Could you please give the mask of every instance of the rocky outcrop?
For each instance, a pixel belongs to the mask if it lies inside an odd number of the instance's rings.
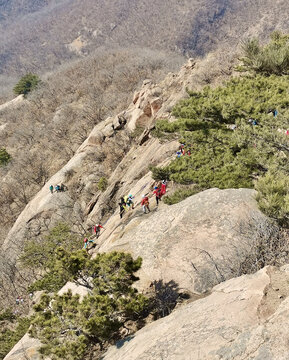
[[[41,358],[39,353],[38,350],[41,345],[41,343],[36,339],[32,338],[27,334],[25,334],[23,338],[19,341],[5,357],[4,360],[40,360]]]
[[[251,251],[259,237],[263,235],[262,230],[270,226],[266,217],[261,213],[255,200],[255,191],[247,189],[229,190],[209,189],[172,206],[162,206],[158,209],[154,207],[155,200],[151,200],[154,211],[150,214],[144,215],[140,208],[136,207],[136,216],[132,219],[125,222],[115,218],[111,219],[106,225],[107,229],[99,239],[101,243],[98,251],[105,252],[116,250],[128,251],[136,257],[140,256],[144,259],[139,275],[140,279],[139,288],[147,288],[152,281],[162,280],[166,283],[173,280],[181,290],[197,293],[205,293],[218,283],[237,275],[243,261]]]
[[[24,96],[22,95],[20,95],[15,98],[5,103],[0,105],[0,112],[9,108],[13,108],[17,107],[25,101]]]
[[[235,360],[253,359],[258,360],[285,360],[289,358],[288,339],[289,314],[288,283],[289,278],[288,267],[280,269],[268,267],[253,275],[249,275],[230,280],[214,287],[212,294],[205,298],[180,307],[170,315],[147,326],[134,335],[118,343],[108,351],[102,359],[107,360],[188,360],[214,360],[218,359]]]

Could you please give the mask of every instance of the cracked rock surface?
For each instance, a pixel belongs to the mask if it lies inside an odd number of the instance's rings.
[[[289,278],[288,266],[280,269],[267,267],[252,275],[248,275],[229,280],[214,287],[211,294],[204,298],[178,308],[170,315],[147,326],[131,337],[110,348],[102,360],[205,360],[214,360],[218,359],[227,360],[284,360],[289,358],[288,334],[289,316],[288,282]],[[265,302],[274,311],[270,316],[262,314],[259,309],[263,307]],[[278,296],[279,301],[275,303]]]

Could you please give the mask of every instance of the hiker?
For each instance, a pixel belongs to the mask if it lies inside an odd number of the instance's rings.
[[[66,188],[66,186],[62,183],[61,182],[60,188],[59,188],[61,192],[64,192]]]
[[[53,185],[50,185],[49,189],[51,193],[53,193],[53,189],[54,189]]]
[[[249,123],[254,126],[258,125],[258,124],[256,120],[252,118],[251,117],[248,121],[248,123]]]
[[[127,199],[126,204],[129,208],[134,209],[133,195],[131,194],[130,193]]]
[[[123,197],[122,196],[118,205],[120,206],[120,217],[121,219],[123,215],[126,210],[126,204]]]
[[[162,197],[161,193],[161,189],[159,187],[155,186],[154,189],[153,194],[157,195],[156,196],[156,201],[157,207],[159,202],[161,199],[161,195]]]
[[[271,107],[268,111],[268,114],[272,113],[274,118],[277,117],[278,113],[277,109],[271,109]]]
[[[88,252],[89,248],[88,250],[88,245],[89,243],[93,243],[95,241],[91,240],[87,239],[89,238],[84,238],[84,250],[85,248]]]
[[[177,158],[180,158],[181,156],[182,155],[180,151],[177,151],[176,154]]]
[[[143,211],[146,215],[147,211],[146,211],[147,209],[149,213],[150,212],[149,205],[149,200],[147,196],[146,195],[142,195],[142,198],[141,205],[143,209]]]
[[[185,144],[181,144],[180,149],[179,149],[182,155],[185,155],[185,147],[184,149]]]
[[[98,238],[100,234],[100,230],[105,228],[99,224],[96,224],[94,227],[94,232],[97,238]]]
[[[188,157],[189,156],[191,156],[191,151],[189,149],[187,152]]]
[[[60,191],[60,186],[58,185],[55,186],[55,191],[58,192]]]
[[[18,296],[16,299],[16,305],[19,305],[20,304],[20,300]]]
[[[162,196],[165,195],[166,191],[167,183],[165,180],[162,180],[161,187],[161,194]]]

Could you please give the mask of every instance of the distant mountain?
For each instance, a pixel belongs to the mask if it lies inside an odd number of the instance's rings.
[[[0,20],[1,22],[6,21],[12,18],[13,16],[13,18],[38,11],[42,8],[47,6],[52,1],[50,0],[1,0],[0,3]]]
[[[191,56],[202,56],[213,50],[220,48],[229,49],[237,44],[241,38],[256,34],[265,37],[276,28],[288,30],[288,0],[264,0],[260,1],[250,0],[108,0],[17,0],[5,1],[0,2],[0,44],[1,48],[0,59],[0,75],[4,76],[19,75],[29,71],[40,72],[44,70],[51,70],[69,59],[86,55],[102,46],[109,47],[115,46],[126,47],[135,46],[174,51]]]

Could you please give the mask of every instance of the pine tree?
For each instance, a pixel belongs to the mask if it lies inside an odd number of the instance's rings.
[[[37,75],[29,73],[25,75],[24,75],[15,86],[13,89],[14,93],[17,95],[23,94],[25,96],[30,92],[35,89],[40,82],[40,78]]]

